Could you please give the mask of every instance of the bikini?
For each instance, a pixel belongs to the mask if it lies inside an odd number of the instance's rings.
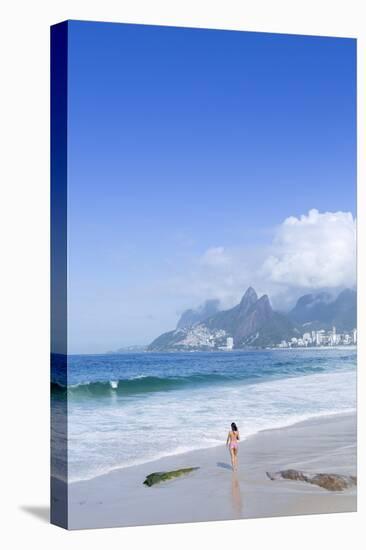
[[[232,438],[230,441],[230,448],[232,449],[236,449],[238,448],[238,444],[237,435],[235,435],[236,438],[235,442]]]

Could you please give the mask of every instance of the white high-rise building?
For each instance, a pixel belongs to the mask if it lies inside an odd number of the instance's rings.
[[[324,342],[324,336],[325,332],[324,330],[320,330],[316,332],[316,345],[319,346],[323,344]]]
[[[226,342],[226,346],[228,350],[232,350],[233,348],[233,338],[231,337],[227,337]]]
[[[330,336],[330,344],[333,346],[337,345],[337,338],[336,327],[333,327],[332,332]]]

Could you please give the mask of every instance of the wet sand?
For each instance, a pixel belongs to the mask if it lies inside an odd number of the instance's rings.
[[[263,431],[240,443],[238,472],[232,473],[229,454],[225,445],[163,458],[156,461],[117,470],[93,479],[69,484],[68,499],[69,507],[68,528],[74,529],[204,521],[291,515],[357,511],[356,488],[334,493],[306,482],[282,480],[270,481],[265,472],[293,468],[311,473],[330,473],[356,475],[356,414],[350,413],[314,418],[285,428]],[[155,472],[196,466],[200,469],[185,476],[150,487],[142,485],[146,475]]]

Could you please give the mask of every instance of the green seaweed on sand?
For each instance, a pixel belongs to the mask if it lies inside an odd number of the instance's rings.
[[[144,484],[150,487],[155,484],[172,479],[176,478],[189,473],[195,470],[199,469],[199,467],[191,467],[189,468],[185,468],[177,470],[164,472],[158,472],[152,473],[148,475],[143,483]]]

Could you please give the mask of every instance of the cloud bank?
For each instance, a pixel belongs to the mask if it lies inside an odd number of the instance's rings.
[[[307,289],[313,289],[327,287],[353,286],[356,281],[356,222],[351,213],[347,212],[328,212],[322,213],[314,209],[299,218],[289,217],[277,228],[272,246],[272,252],[263,264],[263,276],[276,283],[291,286],[297,286]]]
[[[314,209],[299,217],[289,217],[273,230],[271,242],[265,246],[228,248],[221,246],[210,247],[201,256],[184,279],[176,280],[174,285],[176,290],[191,300],[190,308],[207,299],[219,298],[224,308],[236,304],[249,284],[254,286],[259,293],[268,293],[275,308],[284,309],[292,306],[294,301],[302,294],[322,289],[337,290],[346,287],[353,287],[356,282],[356,221],[350,212],[323,212]]]

